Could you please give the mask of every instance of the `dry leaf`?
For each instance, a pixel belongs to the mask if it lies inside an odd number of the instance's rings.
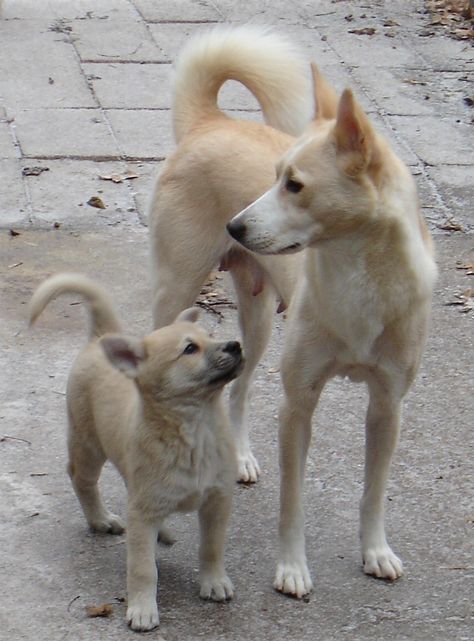
[[[113,607],[111,603],[106,603],[98,606],[90,605],[85,607],[86,612],[87,616],[91,618],[100,617],[109,617],[113,612]]]
[[[456,221],[452,218],[448,218],[443,222],[438,225],[439,228],[444,230],[451,231],[464,231],[464,230],[461,224]]]
[[[22,170],[22,174],[25,176],[38,176],[44,172],[49,171],[49,167],[34,166],[32,167],[24,167]]]
[[[103,175],[99,175],[99,179],[106,181],[111,181],[115,183],[121,183],[125,181],[125,180],[129,180],[134,179],[139,177],[138,175],[132,172],[127,172],[124,174],[117,174]]]
[[[375,34],[377,30],[373,27],[364,27],[362,28],[348,30],[349,33],[352,33],[358,35],[368,35],[370,36]]]
[[[97,196],[92,196],[87,202],[87,204],[93,207],[101,209],[105,209],[106,207],[104,203],[101,198]]]
[[[384,21],[383,26],[386,27],[400,26],[400,24],[394,20],[388,19]]]
[[[456,269],[465,271],[466,275],[470,276],[474,274],[474,262],[466,263],[462,263],[461,261],[457,261]]]
[[[455,294],[455,300],[445,304],[447,306],[458,306],[461,313],[468,313],[474,309],[474,288],[469,288],[463,292]]]
[[[280,369],[278,366],[276,366],[268,369],[268,373],[272,374],[277,373],[281,370]]]
[[[426,86],[427,84],[427,82],[415,79],[407,79],[403,81],[405,83],[415,85],[419,85]]]

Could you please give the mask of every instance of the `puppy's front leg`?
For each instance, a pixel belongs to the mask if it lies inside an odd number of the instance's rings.
[[[208,496],[199,511],[200,535],[200,598],[218,601],[230,600],[233,596],[233,586],[225,571],[224,551],[227,526],[230,514],[231,502],[231,495],[215,489]]]
[[[155,559],[156,542],[159,528],[159,522],[147,520],[145,516],[138,511],[129,510],[129,519],[127,531],[127,587],[128,597],[127,622],[133,630],[138,631],[151,630],[159,625],[159,617],[156,597],[157,587],[157,569]]]
[[[366,452],[364,492],[360,507],[360,533],[364,572],[378,577],[394,580],[402,575],[402,562],[392,551],[386,540],[384,524],[384,497],[391,461],[398,439],[400,423],[400,401],[394,398],[376,382],[369,385],[370,399],[366,421]]]

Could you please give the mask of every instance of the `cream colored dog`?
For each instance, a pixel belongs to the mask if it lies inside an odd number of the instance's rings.
[[[399,435],[401,403],[417,372],[425,339],[436,272],[430,237],[420,213],[414,179],[383,138],[377,134],[348,89],[344,91],[335,110],[336,96],[315,72],[317,116],[303,137],[276,163],[276,182],[267,192],[233,219],[227,230],[247,249],[263,255],[280,255],[302,251],[304,258],[303,272],[290,311],[281,369],[285,394],[280,413],[281,510],[280,515],[280,547],[275,586],[278,590],[301,597],[312,589],[305,553],[302,495],[305,462],[311,435],[311,417],[327,379],[339,375],[367,383],[370,397],[366,421],[366,452],[364,492],[360,507],[360,533],[364,572],[374,576],[394,580],[402,574],[402,563],[389,546],[385,537],[383,501],[390,463]]]
[[[91,320],[90,341],[77,357],[68,381],[67,400],[69,423],[69,473],[89,526],[95,531],[119,534],[125,530],[121,519],[108,511],[100,499],[97,483],[104,461],[111,459],[128,485],[127,561],[128,623],[135,630],[150,630],[159,624],[156,599],[157,577],[155,550],[158,533],[168,539],[163,521],[173,513],[198,510],[201,534],[200,555],[200,597],[221,601],[232,598],[233,588],[224,568],[224,543],[236,470],[235,447],[221,401],[222,387],[240,373],[243,361],[239,342],[215,342],[195,322],[198,312],[194,309],[183,311],[174,323],[138,340],[123,336],[113,308],[104,290],[87,278],[76,274],[61,274],[48,279],[37,289],[30,303],[30,321],[34,322],[52,298],[70,291],[83,296],[89,304]]]
[[[232,217],[268,189],[273,184],[276,161],[295,141],[289,134],[300,134],[311,117],[312,103],[309,68],[287,41],[258,26],[242,26],[232,28],[219,27],[191,41],[180,55],[176,64],[174,84],[173,125],[178,148],[169,158],[156,184],[149,208],[155,328],[166,325],[182,310],[193,304],[211,270],[218,265],[231,272],[238,299],[239,317],[246,363],[242,374],[230,388],[230,420],[236,438],[239,480],[255,482],[259,474],[259,466],[250,449],[247,424],[247,406],[252,374],[268,342],[275,308],[284,309],[291,298],[296,276],[294,265],[299,258],[252,255],[232,240],[225,229]],[[217,97],[221,85],[228,79],[238,80],[246,86],[259,101],[267,124],[232,119],[218,108]]]

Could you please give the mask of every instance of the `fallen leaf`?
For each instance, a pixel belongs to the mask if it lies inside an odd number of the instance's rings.
[[[99,175],[99,179],[106,181],[111,181],[115,183],[121,183],[127,180],[135,179],[139,177],[138,175],[132,172],[127,172],[121,176],[121,174]]]
[[[8,269],[12,269],[22,265],[24,263],[22,262],[19,262],[12,264],[8,266]]]
[[[407,79],[403,81],[405,83],[415,85],[419,85],[426,86],[428,82],[424,81],[415,79]]]
[[[49,171],[49,167],[35,166],[31,167],[24,167],[22,170],[22,174],[25,176],[36,176],[40,175],[44,172]]]
[[[464,231],[464,230],[461,224],[456,221],[452,218],[449,218],[444,221],[438,225],[439,228],[444,230],[451,231]]]
[[[12,229],[11,230],[10,228],[9,233],[11,237],[16,237],[20,235],[20,232],[16,231]]]
[[[449,302],[444,305],[448,306],[458,306],[461,313],[468,313],[474,309],[474,288],[469,288],[463,292],[455,294],[455,300]]]
[[[400,26],[400,24],[394,20],[388,19],[383,22],[383,26],[385,27]]]
[[[358,35],[368,35],[370,36],[375,34],[377,30],[373,27],[364,27],[362,28],[348,30],[349,33],[352,33]]]
[[[458,261],[456,265],[456,269],[465,271],[466,275],[470,276],[474,274],[474,261],[473,261],[469,263],[464,263],[460,261]]]
[[[474,107],[474,97],[466,97],[463,99],[467,106],[472,107]]]
[[[87,202],[87,204],[93,207],[101,209],[105,209],[106,207],[104,203],[101,198],[97,196],[92,196]]]
[[[91,605],[85,606],[86,613],[88,617],[92,618],[99,617],[109,617],[113,612],[113,607],[111,603],[107,603],[97,606]]]
[[[268,373],[272,374],[277,373],[281,370],[280,369],[278,366],[276,366],[268,369]]]

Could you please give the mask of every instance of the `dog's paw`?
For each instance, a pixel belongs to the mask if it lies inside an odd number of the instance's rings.
[[[243,483],[256,483],[260,475],[260,468],[256,458],[254,456],[250,450],[248,450],[241,454],[239,453],[237,457],[238,465],[238,482]]]
[[[108,512],[94,519],[89,522],[91,529],[96,532],[118,535],[124,532],[126,527],[124,521],[118,516],[110,512]]]
[[[384,545],[367,549],[363,554],[363,569],[366,574],[385,579],[394,580],[403,575],[403,568],[402,561],[396,556],[388,545]]]
[[[217,601],[226,601],[232,599],[234,592],[233,586],[231,581],[227,575],[215,576],[210,574],[202,577],[200,581],[200,597],[203,599]]]
[[[157,605],[155,600],[148,603],[135,604],[128,607],[126,617],[128,625],[135,631],[148,631],[156,628],[159,624],[159,617]]]
[[[165,545],[171,546],[176,542],[176,538],[173,534],[172,530],[165,526],[160,527],[158,534],[158,542],[159,542]]]
[[[283,593],[297,598],[301,598],[308,594],[312,589],[313,585],[305,562],[297,563],[280,562],[277,566],[276,574],[274,584],[275,589]]]

